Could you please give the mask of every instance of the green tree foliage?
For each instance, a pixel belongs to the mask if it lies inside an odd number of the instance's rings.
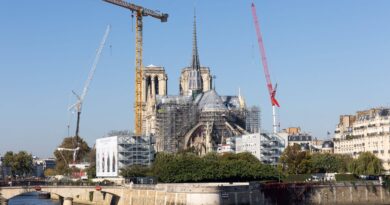
[[[158,153],[152,168],[153,175],[158,177],[159,181],[169,183],[188,182],[233,181],[263,180],[272,179],[278,179],[278,173],[275,168],[271,167],[272,166],[262,164],[256,157],[249,153],[232,154],[218,155],[214,153],[210,153],[202,157],[200,157],[192,153],[187,152],[175,154]]]
[[[361,153],[358,159],[354,159],[348,155],[325,153],[317,153],[311,154],[300,149],[300,145],[295,144],[292,146],[288,146],[282,154],[280,159],[278,169],[288,174],[299,174],[322,173],[335,173],[333,172],[341,173],[352,172],[353,174],[376,175],[380,174],[383,169],[381,161],[373,154],[369,152]]]
[[[14,159],[14,153],[11,151],[7,151],[9,152],[6,152],[3,158],[3,166],[10,167],[11,167],[11,171],[12,171],[12,167],[13,167],[15,162]]]
[[[45,177],[54,176],[56,175],[56,171],[53,169],[49,168],[44,171],[44,175]]]
[[[347,155],[336,154],[324,153],[313,153],[311,157],[312,168],[311,172],[314,173],[335,173],[333,172],[344,173],[348,171],[348,169],[349,163],[352,162],[352,157],[351,157]]]
[[[4,156],[4,166],[10,167],[13,176],[17,175],[22,176],[26,176],[32,172],[33,168],[33,159],[31,154],[29,154],[25,151],[21,151],[18,153],[13,153],[12,151],[8,151]]]
[[[58,147],[65,148],[73,149],[79,147],[81,147],[80,148],[77,153],[76,162],[81,162],[87,160],[88,156],[89,151],[90,153],[90,148],[86,142],[81,138],[76,139],[76,137],[66,137],[68,138],[64,138],[62,142]],[[58,151],[57,148],[54,152],[54,155],[56,159],[56,170],[58,174],[62,174],[64,175],[68,174],[72,171],[71,170],[68,165],[73,162],[73,152],[71,151]]]
[[[90,164],[90,165],[87,169],[86,171],[89,179],[95,178],[96,176],[96,148],[94,148],[96,147],[92,148],[88,154],[88,160]]]
[[[289,146],[285,149],[280,158],[281,169],[287,173],[290,174],[302,174],[310,172],[312,163],[311,162],[311,158],[310,153],[305,151],[301,151],[301,146],[297,144],[292,145],[294,146]]]
[[[337,168],[337,172],[340,173],[344,173],[349,172],[349,168],[351,163],[352,163],[353,159],[350,155],[340,154],[335,154],[335,158],[336,162],[335,161]]]
[[[369,152],[362,152],[357,159],[353,160],[351,164],[350,165],[350,171],[355,174],[362,175],[376,175],[380,174],[383,169],[381,160],[373,154]]]
[[[135,165],[126,167],[120,169],[120,174],[124,177],[128,178],[135,177],[143,177],[150,176],[152,175],[151,170],[149,167],[138,165]]]

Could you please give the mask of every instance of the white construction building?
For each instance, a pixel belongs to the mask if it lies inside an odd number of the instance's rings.
[[[262,162],[267,164],[276,165],[279,159],[281,154],[284,150],[286,142],[280,137],[277,135],[265,133],[255,133],[253,134],[247,134],[240,136],[233,137],[228,139],[226,145],[221,145],[219,149],[219,153],[230,152],[238,153],[249,152],[257,158]]]
[[[129,134],[124,133],[117,135],[108,137],[100,138],[96,140],[96,177],[119,177],[120,173],[120,169],[127,166],[135,165],[139,165],[150,166],[154,158],[154,153],[152,137],[144,137],[136,136]]]

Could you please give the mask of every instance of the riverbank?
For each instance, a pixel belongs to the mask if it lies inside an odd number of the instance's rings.
[[[284,183],[270,182],[266,183],[262,182],[230,183],[179,183],[142,185],[136,184],[129,184],[122,186],[112,186],[102,187],[98,192],[94,186],[41,186],[43,191],[51,192],[52,199],[65,200],[69,204],[74,203],[108,205],[108,204],[123,205],[131,204],[134,205],[160,205],[165,204],[196,205],[255,204],[273,205],[276,204],[390,204],[390,192],[388,187],[382,185],[376,181],[363,181],[361,182],[321,183]],[[3,188],[1,191],[5,193],[6,190],[13,191],[17,191],[17,187],[10,188]],[[22,186],[19,191],[25,190]],[[58,193],[60,197],[52,193]],[[10,202],[12,203],[12,196]]]

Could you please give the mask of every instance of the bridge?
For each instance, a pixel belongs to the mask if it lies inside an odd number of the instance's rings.
[[[238,182],[236,183],[189,183],[155,184],[127,184],[119,186],[84,186],[76,185],[72,186],[66,185],[47,185],[43,184],[39,186],[35,185],[27,186],[0,186],[0,198],[1,204],[7,205],[9,200],[19,195],[26,193],[39,191],[51,193],[51,199],[56,199],[60,201],[62,205],[71,205],[74,203],[83,204],[106,205],[198,205],[250,204],[269,204],[269,200],[260,190],[259,186],[250,185],[248,182]]]
[[[24,193],[37,192],[37,191],[50,193],[51,197],[60,201],[64,205],[71,205],[75,202],[80,203],[86,203],[102,205],[109,205],[113,204],[115,205],[119,204],[119,200],[123,194],[126,187],[120,186],[98,187],[102,189],[97,191],[97,187],[93,186],[18,186],[13,187],[0,187],[0,198],[1,204],[7,205],[9,200]]]
[[[388,188],[371,182],[337,183],[314,184],[290,183],[265,183],[254,182],[250,183],[182,183],[143,185],[136,184],[119,186],[101,186],[101,190],[97,190],[95,186],[66,186],[64,185],[52,186],[43,185],[39,187],[34,186],[14,186],[12,187],[0,186],[0,204],[6,204],[12,198],[24,193],[33,192],[39,190],[50,193],[52,198],[60,200],[62,205],[72,205],[73,203],[101,205],[199,205],[222,205],[233,204],[237,205],[246,204],[390,204],[390,192]]]

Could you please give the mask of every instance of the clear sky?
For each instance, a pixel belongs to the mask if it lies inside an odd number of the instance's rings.
[[[74,134],[75,118],[67,109],[68,105],[75,101],[71,94],[72,89],[80,93],[107,24],[112,24],[112,30],[85,101],[82,114],[80,135],[85,138],[90,145],[111,130],[133,129],[134,75],[134,46],[135,34],[131,29],[132,21],[128,10],[97,0],[36,1],[24,0],[15,1],[2,0],[0,7],[0,155],[9,150],[25,150],[42,157],[51,156],[54,149],[68,133],[67,124],[71,118],[71,134]],[[390,102],[390,25],[390,0],[345,0],[315,1],[309,0],[287,1],[276,1],[256,0],[257,11],[262,29],[272,80],[278,83],[277,98],[282,106],[279,111],[281,127],[297,126],[319,138],[325,138],[327,131],[333,132],[340,114],[352,114],[356,111],[378,106],[388,106]],[[212,74],[216,75],[216,91],[223,96],[237,94],[239,86],[248,104],[260,106],[262,111],[262,128],[271,130],[272,119],[271,108],[261,64],[250,8],[251,1],[216,0],[212,1],[202,0],[194,1],[172,0],[168,1],[136,0],[132,2],[169,14],[168,23],[162,23],[150,17],[144,18],[144,63],[164,66],[168,75],[168,94],[177,94],[180,69],[189,65],[191,56],[193,9],[196,5],[198,24],[198,43],[201,65],[211,67]]]

